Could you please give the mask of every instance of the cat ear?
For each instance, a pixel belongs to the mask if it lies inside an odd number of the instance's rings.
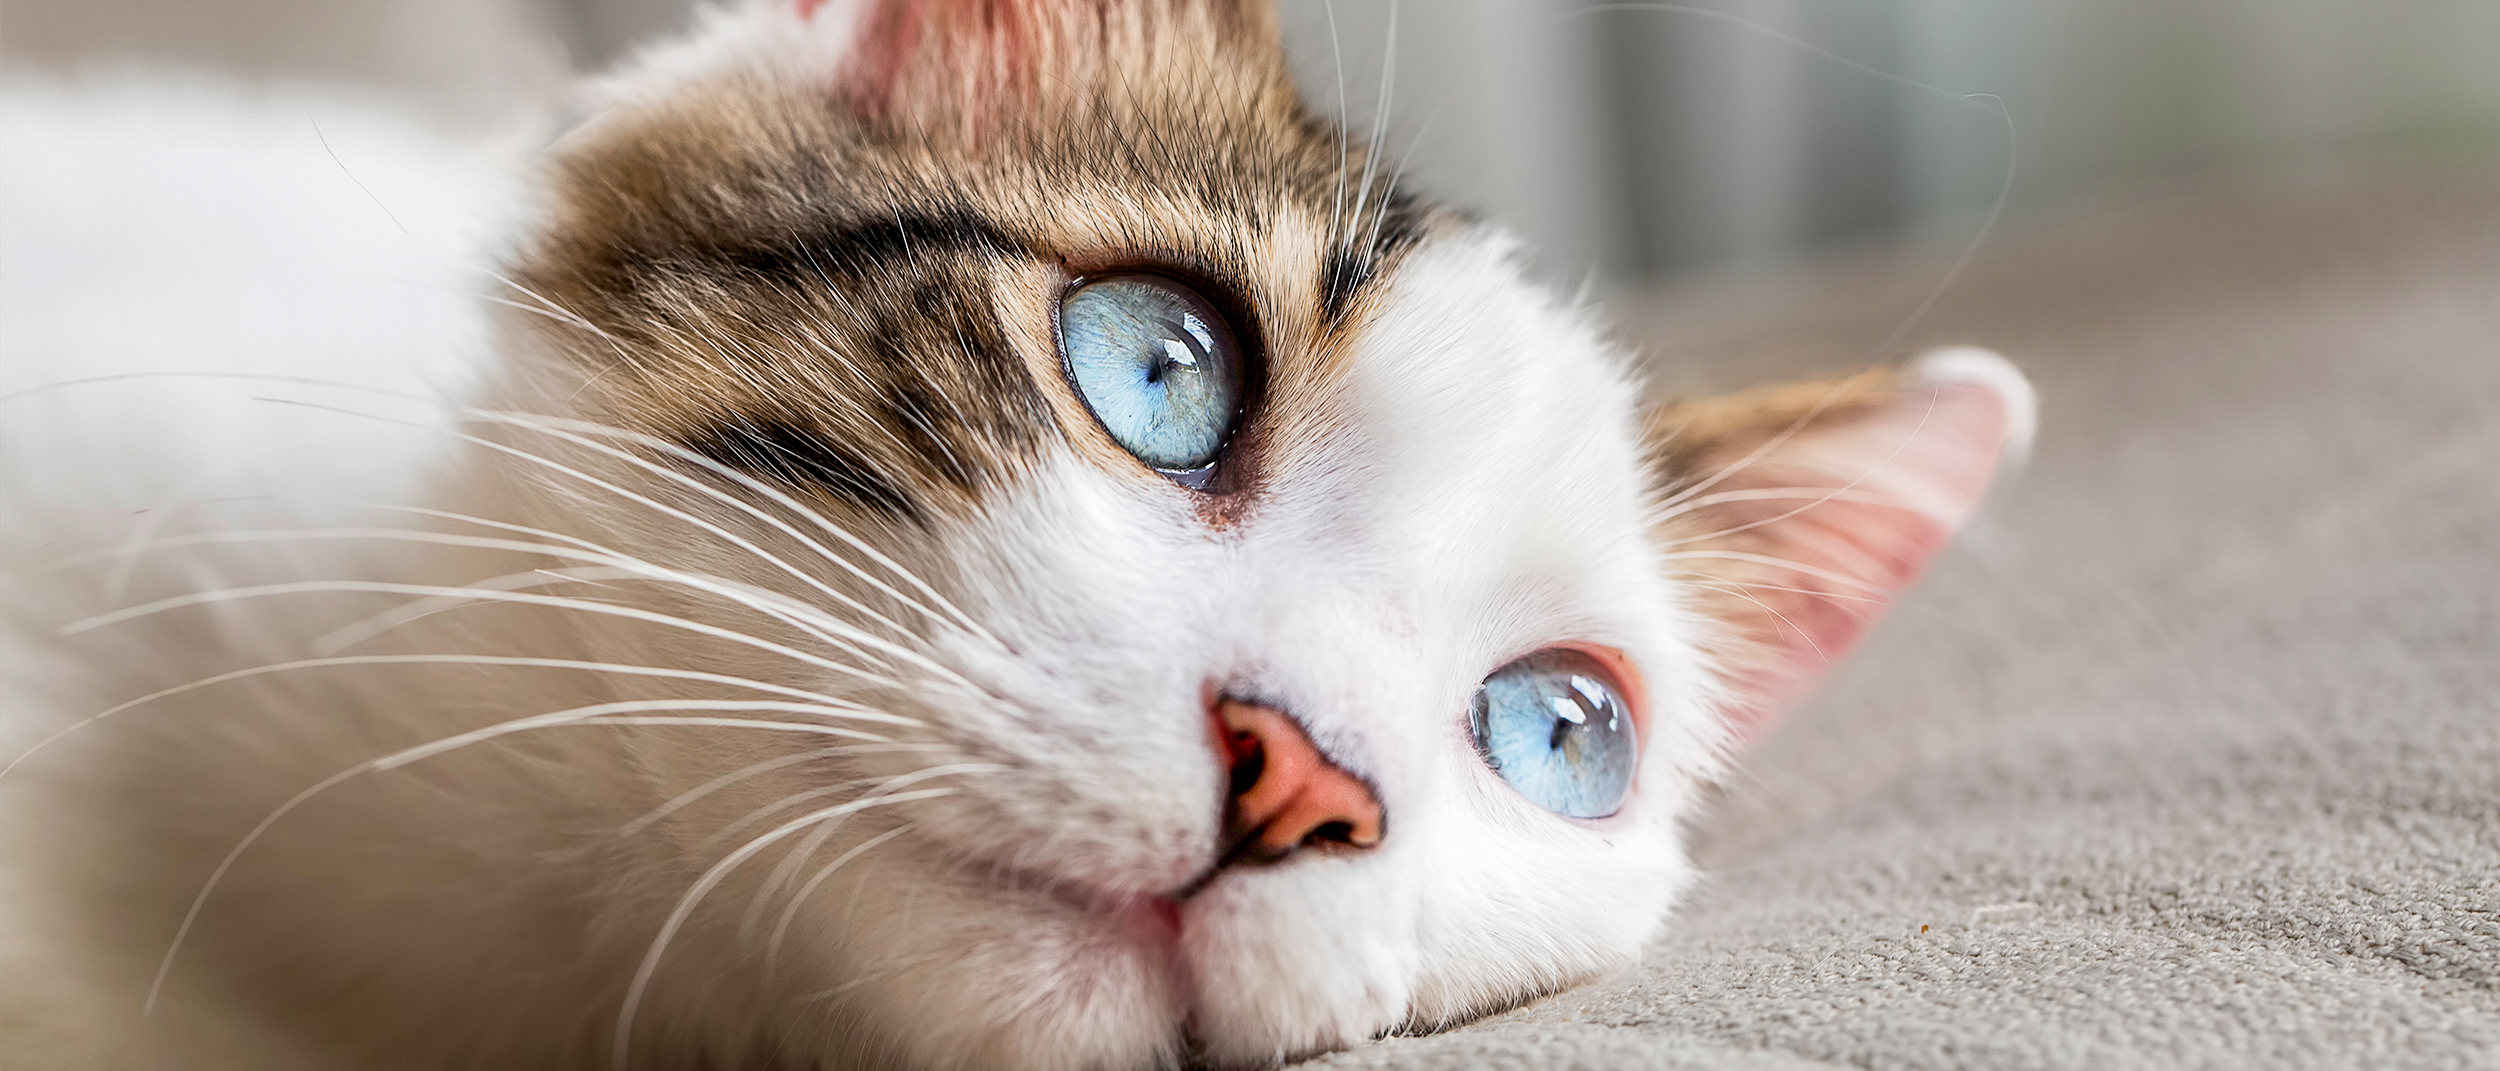
[[[1270,6],[1263,0],[787,0],[807,20],[847,19],[848,40],[838,77],[838,93],[860,114],[876,122],[902,121],[927,132],[958,128],[975,135],[988,123],[1053,102],[1079,98],[1115,78],[1130,95],[1153,93],[1161,78],[1192,70],[1199,75],[1242,58],[1218,56],[1245,42],[1259,44],[1281,64]]]
[[[1739,739],[1754,739],[1823,677],[1899,592],[1911,584],[1975,507],[2003,459],[2022,455],[2032,436],[2035,404],[2029,383],[2002,356],[1966,348],[1935,351],[1910,366],[1748,392],[1714,400],[1663,405],[1649,415],[1648,439],[1666,491],[1655,530],[1672,573],[1716,626],[1706,646],[1730,691],[1729,713]]]

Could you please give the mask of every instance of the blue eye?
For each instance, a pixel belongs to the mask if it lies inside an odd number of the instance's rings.
[[[1486,763],[1529,800],[1561,815],[1578,818],[1601,818],[1619,810],[1631,786],[1639,754],[1633,721],[1616,674],[1587,652],[1567,647],[1546,649],[1506,665],[1488,677],[1474,697],[1471,721],[1475,745]]]
[[[1070,382],[1099,423],[1125,451],[1188,486],[1202,486],[1239,416],[1245,391],[1243,359],[1223,316],[1204,298],[1171,280],[1151,275],[1121,275],[1088,282],[1063,299],[1060,322],[1061,348]]]

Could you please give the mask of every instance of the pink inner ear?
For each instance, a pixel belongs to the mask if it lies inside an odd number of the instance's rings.
[[[1089,4],[1090,0],[869,0],[858,15],[841,80],[851,104],[872,119],[883,119],[899,111],[942,98],[962,116],[981,116],[1004,105],[1008,96],[1029,90],[1042,56],[1050,50],[1054,33],[1065,30]],[[801,17],[814,16],[825,0],[797,0]]]
[[[1912,583],[1947,542],[1985,490],[2023,403],[1988,384],[1948,381],[1915,387],[1895,401],[1821,426],[1808,426],[1780,447],[1695,498],[1727,503],[1697,512],[1717,535],[1690,538],[1674,549],[1700,548],[1701,564],[1737,596],[1725,603],[1754,652],[1731,677],[1737,698],[1730,712],[1740,739],[1753,740],[1807,694],[1856,643],[1894,595]]]

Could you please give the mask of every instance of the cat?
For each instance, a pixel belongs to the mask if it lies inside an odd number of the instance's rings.
[[[407,338],[335,355],[325,374],[225,385],[370,434],[413,434],[434,451],[312,450],[249,422],[235,437],[306,473],[273,498],[209,501],[124,543],[12,549],[18,636],[0,648],[33,736],[7,775],[13,903],[0,935],[49,955],[0,983],[13,1066],[151,1068],[1247,1068],[1471,1019],[1628,965],[1694,879],[1678,829],[1739,747],[1794,703],[1946,542],[2031,431],[2031,390],[2004,359],[1975,349],[1727,397],[1650,403],[1592,314],[1532,285],[1502,231],[1420,197],[1291,87],[1270,9],[1258,0],[759,0],[724,9],[598,86],[587,118],[547,149],[502,262],[492,353],[443,397],[309,383],[388,379]],[[12,447],[11,480],[117,478],[61,452]],[[151,387],[133,381],[11,396],[16,407]],[[142,429],[176,442],[180,412]]]

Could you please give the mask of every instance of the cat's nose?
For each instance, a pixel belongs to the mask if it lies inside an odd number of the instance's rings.
[[[1364,782],[1331,762],[1292,718],[1273,708],[1226,699],[1218,702],[1211,712],[1222,761],[1230,773],[1228,833],[1240,842],[1233,856],[1237,861],[1259,863],[1277,861],[1304,847],[1343,850],[1370,849],[1380,841],[1384,828],[1383,810],[1374,792]]]

